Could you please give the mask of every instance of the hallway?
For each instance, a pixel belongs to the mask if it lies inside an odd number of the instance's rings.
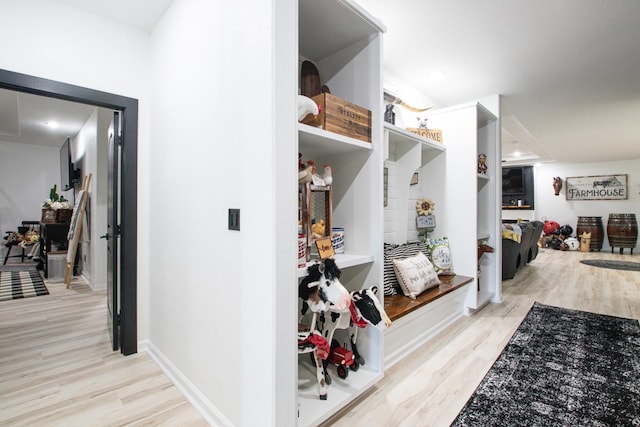
[[[19,426],[99,426],[140,425],[163,426],[207,426],[204,420],[144,351],[128,358],[111,351],[106,322],[106,296],[104,292],[93,293],[77,276],[68,291],[62,283],[46,283],[51,295],[0,303],[0,425]],[[567,252],[545,249],[540,251],[537,259],[518,273],[514,279],[503,282],[504,303],[489,305],[473,316],[462,318],[385,373],[383,380],[358,402],[330,422],[338,426],[448,426],[486,373],[534,302],[624,317],[640,319],[640,272],[620,271],[587,266],[579,263],[580,259],[615,259],[640,262],[640,255]]]
[[[204,426],[208,425],[145,352],[126,357],[111,351],[107,327],[106,292],[92,292],[80,277],[74,277],[71,289],[66,289],[64,283],[46,283],[50,295],[0,302],[0,425],[15,426],[119,426],[123,425],[182,426]]]

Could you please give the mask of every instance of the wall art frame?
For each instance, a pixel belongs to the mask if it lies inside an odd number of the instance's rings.
[[[628,174],[612,174],[610,175],[598,175],[586,176],[566,177],[565,181],[566,187],[566,200],[570,201],[587,200],[624,200],[628,199]]]

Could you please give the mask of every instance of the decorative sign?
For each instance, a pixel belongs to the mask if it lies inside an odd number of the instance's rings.
[[[386,207],[388,206],[388,186],[389,172],[387,167],[384,167],[383,172],[383,192],[384,190],[383,199],[383,206]]]
[[[436,219],[434,215],[418,215],[417,218],[417,228],[435,228],[436,226]]]
[[[423,137],[428,139],[442,144],[443,142],[442,134],[442,130],[433,129],[417,128],[413,128],[409,127],[405,129],[411,132],[415,133]]]
[[[321,260],[329,258],[336,254],[330,237],[325,237],[316,240],[316,246]]]
[[[410,181],[410,185],[414,185],[418,184],[419,180],[419,174],[418,172],[414,172]]]
[[[616,175],[604,175],[592,176],[566,177],[566,200],[623,200],[628,199],[627,182],[628,174],[620,174]]]

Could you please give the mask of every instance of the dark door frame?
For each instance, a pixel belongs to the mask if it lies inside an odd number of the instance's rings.
[[[121,273],[120,302],[120,334],[121,352],[125,355],[137,353],[137,145],[138,123],[138,100],[118,95],[55,81],[0,69],[0,88],[44,96],[121,111],[123,115],[122,137],[121,190],[120,269]]]

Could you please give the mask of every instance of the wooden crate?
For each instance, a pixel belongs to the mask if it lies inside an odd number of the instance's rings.
[[[367,142],[371,142],[371,111],[331,94],[327,93],[323,93],[312,97],[320,109],[318,119],[311,125],[320,126],[325,130],[333,132]]]

